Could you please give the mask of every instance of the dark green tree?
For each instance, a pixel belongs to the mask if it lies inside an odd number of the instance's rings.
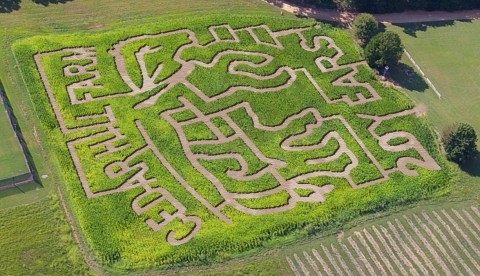
[[[476,156],[477,152],[477,148],[476,144],[477,140],[477,136],[473,127],[467,124],[462,123],[457,125],[452,126],[446,129],[443,134],[443,142],[446,153],[447,159],[454,162],[458,164],[463,164],[470,159]]]
[[[378,32],[378,23],[372,14],[362,13],[357,16],[354,20],[352,26],[353,31],[356,38],[360,40],[363,45],[367,44],[373,36],[374,37]]]
[[[385,32],[381,33],[374,36],[367,45],[365,49],[365,57],[367,61],[370,66],[378,68],[386,66],[386,65],[391,66],[398,64],[403,52],[403,47],[399,35],[395,33],[390,31]]]

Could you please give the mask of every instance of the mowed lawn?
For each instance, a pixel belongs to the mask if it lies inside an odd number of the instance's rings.
[[[427,104],[429,117],[439,131],[452,123],[463,122],[471,124],[480,134],[480,20],[469,22],[463,22],[457,21],[445,23],[419,24],[412,24],[396,26],[389,26],[388,29],[394,31],[400,35],[404,46],[441,93],[443,98],[439,99],[431,89],[424,90],[424,86],[410,88],[411,92],[409,94],[416,102]]]
[[[402,83],[407,90],[408,95],[412,97],[417,103],[425,104],[428,108],[428,116],[439,133],[450,125],[457,123],[467,123],[473,126],[480,137],[480,20],[472,21],[453,21],[386,26],[388,30],[394,31],[399,34],[405,47],[430,80],[431,80],[442,95],[440,100],[430,87],[419,78],[409,77],[397,70],[392,72],[393,78]],[[462,167],[472,178],[467,181],[480,182],[480,155]],[[404,54],[401,62],[413,68],[412,64]]]
[[[27,173],[28,173],[28,169],[23,156],[20,146],[16,137],[12,129],[5,110],[0,100],[0,129],[1,133],[0,138],[0,185],[2,184],[2,180],[4,180]]]

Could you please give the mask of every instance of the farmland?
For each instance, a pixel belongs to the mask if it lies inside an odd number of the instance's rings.
[[[80,273],[84,269],[71,240],[71,235],[62,218],[59,203],[45,198],[55,185],[61,185],[71,209],[77,220],[74,222],[82,237],[91,246],[95,255],[107,269],[125,269],[126,267],[160,267],[159,256],[167,256],[169,250],[166,229],[155,232],[144,220],[152,217],[160,225],[159,209],[137,215],[137,211],[131,207],[137,195],[147,194],[139,187],[110,195],[87,197],[66,143],[85,136],[84,133],[73,133],[66,135],[55,129],[59,125],[33,60],[20,60],[22,70],[32,70],[31,77],[35,88],[25,86],[10,47],[15,41],[38,34],[56,34],[48,38],[49,44],[44,48],[31,47],[27,41],[24,49],[16,49],[21,51],[35,50],[31,54],[50,50],[61,50],[63,47],[95,46],[104,50],[98,54],[97,66],[92,66],[88,71],[95,72],[98,69],[102,76],[93,83],[104,85],[104,90],[79,91],[76,94],[81,101],[88,91],[93,97],[104,96],[110,93],[127,92],[130,86],[124,84],[123,89],[112,92],[110,88],[115,88],[124,80],[117,75],[113,59],[106,53],[117,41],[146,33],[167,32],[175,17],[187,18],[221,13],[280,17],[279,11],[259,1],[157,1],[158,4],[152,5],[150,1],[136,0],[135,6],[121,1],[106,0],[99,3],[98,0],[66,1],[66,4],[52,4],[45,8],[30,1],[22,1],[20,9],[9,14],[0,14],[0,24],[6,28],[1,38],[2,48],[0,50],[4,67],[0,68],[0,74],[22,127],[33,131],[25,131],[25,136],[40,175],[48,175],[48,178],[42,179],[42,186],[33,184],[20,190],[0,192],[0,236],[5,237],[0,245],[9,249],[0,251],[0,261],[9,263],[9,271],[4,267],[0,269],[3,274],[33,274],[40,271],[45,274],[73,271]],[[333,190],[325,194],[325,202],[297,202],[293,210],[278,212],[277,214],[247,215],[227,204],[214,206],[219,200],[209,196],[216,187],[197,193],[213,202],[211,205],[220,209],[220,213],[233,220],[233,224],[222,223],[174,177],[169,178],[176,186],[171,195],[182,199],[181,203],[187,206],[185,216],[202,218],[202,224],[191,240],[172,248],[178,249],[185,246],[199,250],[194,253],[201,258],[191,261],[201,265],[190,270],[181,270],[181,273],[219,275],[276,274],[292,275],[292,270],[288,264],[286,257],[295,260],[294,253],[307,263],[303,253],[305,251],[312,255],[313,246],[323,255],[320,243],[330,248],[332,243],[335,247],[337,237],[327,235],[335,233],[342,228],[346,231],[344,241],[346,246],[351,247],[347,240],[351,235],[353,239],[358,239],[355,231],[362,233],[364,228],[373,233],[372,225],[390,229],[386,221],[396,223],[394,219],[399,219],[405,228],[410,226],[403,218],[404,213],[410,219],[416,221],[408,208],[417,206],[415,214],[423,219],[422,210],[427,209],[427,214],[433,218],[430,209],[435,210],[441,216],[444,207],[447,213],[452,214],[452,207],[462,213],[462,208],[473,214],[471,204],[478,206],[478,184],[477,178],[463,174],[455,179],[457,183],[450,189],[446,188],[452,169],[441,158],[425,117],[407,119],[404,123],[398,117],[393,120],[399,124],[382,126],[381,134],[393,130],[409,130],[440,166],[445,169],[443,176],[434,171],[414,167],[420,171],[420,177],[404,177],[400,171],[391,175],[391,180],[350,191],[352,186],[346,179],[332,178]],[[190,179],[199,175],[188,176],[191,169],[183,169],[172,156],[184,154],[172,149],[179,148],[179,143],[171,146],[172,153],[163,152],[169,148],[163,144],[159,137],[170,130],[168,138],[179,139],[172,134],[178,132],[165,123],[158,125],[153,121],[172,119],[185,126],[185,137],[189,137],[187,142],[197,143],[195,154],[217,153],[228,151],[244,155],[249,168],[259,169],[261,161],[251,166],[255,154],[245,154],[248,147],[235,144],[225,149],[206,148],[208,146],[197,141],[212,141],[216,136],[208,127],[191,127],[195,121],[191,121],[196,116],[187,110],[180,110],[186,103],[176,96],[184,96],[197,110],[190,109],[190,111],[199,111],[207,116],[211,114],[219,115],[211,120],[225,136],[232,137],[234,130],[224,121],[230,117],[255,142],[272,140],[279,141],[282,135],[289,135],[317,120],[314,113],[302,113],[311,117],[309,121],[291,120],[292,126],[287,126],[282,132],[256,128],[259,124],[249,122],[250,113],[246,107],[237,105],[238,109],[226,116],[222,113],[224,106],[236,106],[240,101],[256,100],[257,96],[248,96],[248,91],[234,94],[232,100],[220,99],[220,102],[210,106],[194,93],[175,90],[168,103],[158,105],[158,100],[163,102],[165,94],[156,101],[153,108],[141,114],[131,115],[133,104],[156,93],[156,90],[133,96],[136,99],[123,100],[120,99],[104,99],[118,121],[113,127],[120,127],[124,140],[133,141],[140,148],[146,145],[143,152],[111,171],[117,173],[144,162],[153,169],[169,175],[167,168],[162,170],[157,155],[162,154],[188,185],[197,187]],[[332,103],[331,108],[318,96],[305,98],[309,103],[298,103],[298,96],[282,92],[282,98],[268,97],[271,103],[265,104],[286,109],[275,114],[272,110],[253,105],[253,109],[263,127],[282,127],[282,119],[291,115],[290,103],[299,110],[308,106],[319,110],[320,116],[366,113],[360,107],[352,107],[342,103]],[[207,97],[214,97],[227,89],[228,84],[243,85],[221,59],[213,68],[201,68],[189,80],[205,92]],[[364,68],[353,78],[364,84],[366,79],[382,99],[363,106],[369,106],[375,115],[395,114],[395,111],[412,110],[416,111],[408,117],[424,112],[424,110],[413,109],[412,102],[391,89],[384,89],[368,78]],[[200,164],[216,175],[225,184],[227,191],[234,194],[254,193],[259,189],[269,189],[270,182],[253,181],[242,190],[230,190],[237,185],[225,174],[225,168],[232,172],[241,171],[246,167],[234,159],[225,159],[224,168],[217,165],[219,160],[200,160]],[[85,78],[71,75],[71,80],[63,80],[63,68],[70,65],[86,65],[80,60],[75,61],[61,60],[71,53],[58,53],[59,57],[41,57],[49,62],[43,67],[49,78],[53,80],[57,96],[62,93],[62,88],[77,81],[85,81]],[[431,90],[420,88],[420,92],[409,96],[428,106],[428,118],[440,129],[449,117],[440,111],[448,109],[448,104],[439,103],[430,98]],[[343,70],[350,70],[348,64],[361,62],[357,51],[340,31],[326,27],[321,34],[333,38],[338,48],[343,49],[347,57],[340,60],[338,65],[346,65]],[[87,108],[86,111],[69,107],[69,98],[58,101],[67,108],[63,110],[67,127],[87,127],[89,125],[76,122],[78,115],[108,113],[108,109],[100,109],[98,106]],[[199,27],[193,31],[202,43],[209,43],[209,39],[214,40],[206,29],[205,24],[221,25],[229,22],[232,28],[243,28],[259,23],[254,18],[241,23],[216,18],[207,22],[198,22]],[[286,199],[291,195],[284,193],[272,199],[261,201],[244,198],[238,203],[252,210],[266,210],[286,206]],[[377,145],[370,149],[375,142],[367,128],[367,119],[352,120],[352,116],[344,116],[375,156],[384,155]],[[220,244],[231,251],[212,256],[200,240],[221,235],[229,244]],[[101,163],[96,170],[91,157],[101,152],[100,146],[88,157],[90,149],[87,139],[79,146],[82,164],[87,165],[87,173],[91,167],[99,174],[104,173]],[[364,153],[361,146],[351,147],[352,154],[344,153],[343,159],[321,168],[329,172],[341,172],[342,167],[348,167],[349,157]],[[272,220],[292,221],[293,223],[273,234],[272,228],[237,239],[236,233],[248,233],[258,225],[267,224],[265,228],[272,226]],[[275,61],[263,68],[249,68],[248,63],[238,66],[241,70],[261,76],[268,75],[285,64]],[[132,76],[132,83],[140,86],[146,79],[134,58],[127,58],[127,71]],[[314,26],[308,21],[294,21],[280,27],[268,20],[259,19],[274,30],[280,30],[287,27],[308,27]],[[270,88],[287,80],[287,75],[279,75],[275,82],[268,83],[252,79],[246,85],[256,85],[258,89]],[[118,183],[109,179],[106,182],[93,184],[91,193],[100,193],[112,190]],[[348,86],[335,91],[328,88],[325,90],[332,101],[345,94],[351,99],[355,99],[355,93],[348,91]],[[241,255],[241,252],[256,253],[266,251],[265,248],[279,248],[279,249],[211,266],[208,262],[229,259]],[[418,156],[414,150],[396,155],[389,161],[378,158],[384,168],[395,165],[398,157]],[[269,144],[257,146],[266,157],[285,158],[275,155],[283,149],[271,150],[273,147]],[[323,127],[338,129],[340,137],[349,136],[348,129],[342,129],[342,123],[325,121]],[[418,201],[420,198],[436,196],[452,191],[449,196],[440,200],[421,201],[407,207],[401,207],[407,203]],[[322,153],[324,157],[332,153],[340,146],[333,136]],[[147,54],[145,60],[150,73],[157,69],[150,65],[161,61],[153,54]],[[182,229],[181,221],[177,219],[171,229],[181,229],[172,236],[180,237],[188,234],[189,229]],[[247,56],[236,62],[250,62],[251,64],[262,64],[262,56]],[[257,50],[278,57],[265,47],[261,49],[245,44],[235,50]],[[478,23],[456,24],[462,30],[449,30],[452,37]],[[149,205],[159,193],[148,194],[141,200],[143,208]],[[472,50],[472,41],[465,41],[461,46],[470,52],[466,52],[465,59],[475,55]],[[455,250],[466,262],[467,266],[472,264],[460,246],[453,244]],[[141,44],[127,46],[131,48],[123,50],[122,54],[133,56],[132,53],[141,48]],[[216,32],[220,38],[231,38],[228,29],[219,28]],[[413,43],[407,46],[417,60],[424,49],[421,47],[411,50]],[[162,111],[166,105],[173,103],[172,110],[180,111],[171,115]],[[428,31],[417,35],[426,39],[432,30],[442,32],[443,28],[429,28]],[[258,28],[253,31],[260,37],[271,42],[265,32]],[[207,73],[209,77],[216,76],[210,84],[200,87]],[[299,195],[308,195],[312,192],[304,189],[295,189],[294,192]],[[473,243],[475,240],[459,220],[457,222]],[[152,188],[159,192],[165,182],[153,183]],[[469,245],[456,229],[454,230],[464,247]],[[356,144],[356,138],[344,139],[349,147]],[[146,178],[160,178],[158,173],[146,172]],[[366,168],[365,158],[358,158],[360,168]],[[81,36],[87,36],[89,45],[78,42]],[[442,47],[452,47],[448,40],[440,40]],[[94,124],[105,123],[100,118],[89,118]],[[302,84],[295,88],[308,91],[312,87]],[[322,86],[329,84],[322,76],[317,78]],[[363,95],[370,97],[369,90],[360,86]],[[437,238],[446,250],[450,250],[439,235]],[[250,246],[240,242],[257,238]],[[462,77],[460,68],[446,74],[457,74]],[[204,59],[211,57],[220,49],[212,50]],[[199,53],[190,53],[193,61],[199,58]],[[104,83],[106,80],[117,80],[109,87]],[[335,218],[328,214],[346,210]],[[383,109],[398,99],[400,104]],[[117,158],[128,160],[129,154],[120,155]],[[402,177],[416,183],[406,183],[404,188]],[[319,133],[319,139],[307,141],[311,144],[319,140],[324,133]],[[293,45],[303,51],[298,45],[298,41],[284,45]],[[302,219],[313,221],[309,224],[300,224]],[[143,262],[136,262],[132,255],[137,255]],[[330,48],[330,53],[319,51],[320,56],[335,52]],[[412,37],[404,37],[404,41],[416,41]],[[175,206],[165,206],[167,211],[173,211]],[[320,187],[326,186],[326,183],[312,183]],[[163,80],[168,74],[161,74],[158,80]],[[305,147],[305,145],[294,141],[293,145]],[[370,198],[366,195],[368,191],[376,194]],[[298,214],[309,213],[308,216],[298,218]],[[422,249],[427,255],[432,254],[423,246]],[[378,243],[385,255],[389,252]],[[299,61],[307,60],[306,56],[298,57]],[[155,47],[156,40],[146,45]],[[222,85],[208,89],[213,83]],[[446,265],[451,271],[455,271],[448,262]],[[321,40],[322,46],[328,45],[326,40]],[[474,34],[467,37],[473,40],[477,37]],[[319,234],[319,238],[311,238],[313,234]],[[475,85],[475,80],[464,86]],[[196,221],[186,223],[188,228]],[[331,64],[324,62],[326,70]],[[421,269],[409,260],[418,271]],[[362,185],[363,180],[353,183]],[[288,173],[288,168],[279,172]],[[458,119],[469,119],[469,115]],[[178,270],[173,270],[171,274],[177,274]],[[358,246],[362,246],[361,241],[357,240]],[[351,263],[346,264],[354,271]],[[364,121],[363,124],[355,124],[358,121]],[[440,220],[437,224],[443,230]],[[293,17],[286,13],[283,17]],[[183,203],[184,195],[188,203]],[[86,174],[88,180],[93,176]],[[308,42],[311,47],[315,42]],[[115,147],[123,144],[114,143]],[[167,193],[173,186],[168,186]],[[90,188],[91,181],[86,182]],[[184,189],[183,194],[177,190]],[[396,31],[403,32],[400,27]],[[413,121],[413,125],[405,126]],[[112,218],[111,222],[104,218]],[[114,205],[119,209],[110,208]],[[279,248],[280,245],[291,243]],[[442,70],[450,68],[443,66]],[[433,264],[438,269],[438,263]],[[31,225],[37,226],[32,230]],[[126,179],[132,174],[124,176]],[[419,224],[415,224],[422,231]],[[470,249],[469,254],[474,256]]]
[[[52,196],[29,205],[0,210],[0,246],[2,249],[0,256],[0,270],[3,275],[30,275],[37,274],[52,275],[81,274],[86,272],[86,267],[70,234],[70,229],[63,216],[63,214],[59,208],[59,203],[56,197]],[[36,222],[32,228],[32,221]]]
[[[98,1],[90,0],[62,1],[66,3],[41,1],[50,5],[42,5],[37,1],[22,1],[17,10],[0,14],[0,24],[2,29],[0,53],[1,58],[0,77],[24,136],[39,176],[49,176],[41,179],[41,184],[33,183],[17,189],[0,191],[0,209],[1,216],[11,228],[1,234],[3,241],[10,245],[9,250],[0,250],[0,257],[3,263],[7,261],[12,270],[0,270],[9,274],[32,274],[27,265],[19,257],[27,251],[36,252],[56,252],[60,255],[69,250],[60,240],[60,236],[54,223],[46,223],[45,217],[61,216],[59,206],[46,199],[49,195],[56,192],[55,186],[65,182],[56,170],[60,165],[57,160],[48,153],[48,139],[46,139],[31,101],[18,70],[10,46],[15,40],[40,34],[64,33],[71,31],[91,31],[108,28],[112,29],[117,25],[123,25],[127,22],[138,21],[150,22],[169,17],[184,17],[227,12],[231,14],[254,14],[269,16],[280,16],[279,11],[264,3],[254,0],[210,1],[212,0],[184,1],[158,1],[153,6],[149,0],[137,0],[133,6],[130,2],[123,2],[115,0]],[[55,271],[73,271],[79,267],[78,263],[58,262],[59,266],[55,267]],[[53,258],[35,263],[36,270],[54,273],[49,265]],[[25,233],[22,242],[25,246],[15,246],[9,240],[18,238],[18,233]],[[21,223],[9,223],[18,218],[18,213],[30,213],[29,217]],[[35,215],[38,210],[42,210],[42,215]],[[32,231],[32,225],[36,225],[35,232]],[[9,5],[3,1],[0,5]],[[28,236],[25,231],[33,233]]]
[[[389,273],[391,267],[396,274],[402,273],[392,256],[400,260],[401,255],[405,255],[407,261],[401,262],[408,274],[413,274],[405,264],[410,264],[418,274],[434,273],[435,269],[441,274],[478,274],[478,232],[479,218],[476,211],[480,203],[479,188],[480,182],[477,159],[464,167],[450,194],[439,200],[426,201],[415,204],[409,209],[388,216],[366,220],[347,225],[341,235],[333,235],[321,238],[316,241],[307,241],[286,248],[275,257],[283,258],[284,262],[271,266],[288,267],[287,256],[301,275],[305,274],[295,258],[295,254],[311,274],[315,274],[304,253],[308,254],[322,274],[325,273],[321,264],[316,258],[312,250],[315,249],[325,264],[327,270],[337,272],[325,253],[323,246],[334,256],[333,247],[338,252],[352,273],[359,273],[341,244],[346,247],[356,259],[359,269],[368,274],[368,270],[356,252],[352,250],[352,243],[358,247],[375,272],[380,273],[366,249],[370,248],[382,269]],[[417,76],[409,76],[396,68],[391,72],[391,76],[408,96],[427,107],[427,116],[438,132],[454,122],[467,122],[479,131],[477,107],[479,81],[473,76],[478,75],[477,53],[479,20],[468,22],[456,21],[393,25],[388,25],[387,29],[397,32],[402,38],[404,45],[425,73],[430,78],[443,96],[440,100],[426,83]],[[416,71],[412,63],[404,55],[400,69],[408,68]],[[348,275],[335,255],[334,260],[342,272]],[[417,252],[422,252],[431,262],[425,262]],[[407,234],[414,240],[419,251],[415,251],[414,243],[409,242]],[[425,273],[415,263],[415,258],[422,263]],[[287,273],[279,269],[279,273],[287,274],[293,272],[290,267]],[[367,232],[373,239],[374,243],[369,242]],[[406,232],[398,231],[400,224]],[[379,236],[385,240],[387,247],[383,244]],[[366,241],[367,247],[362,242],[362,237]],[[386,262],[380,258],[387,256]],[[392,229],[397,230],[398,237]],[[374,244],[379,248],[374,250]]]
[[[295,275],[319,275],[323,274],[354,275],[381,275],[420,275],[437,274],[475,275],[480,272],[480,266],[478,262],[480,255],[479,247],[480,213],[477,207],[473,207],[444,209],[439,208],[431,211],[419,211],[406,215],[389,217],[383,222],[369,227],[348,232],[348,236],[344,234],[335,242],[318,244],[310,250],[294,253],[286,257],[286,261]]]
[[[312,233],[347,221],[361,214],[442,193],[448,185],[451,172],[439,154],[435,138],[423,116],[423,111],[397,92],[379,85],[344,32],[326,25],[297,20],[277,20],[249,17],[236,20],[214,17],[150,24],[89,36],[72,34],[24,39],[14,44],[13,49],[29,91],[46,91],[31,95],[43,127],[54,144],[68,144],[53,151],[63,165],[61,169],[72,206],[87,240],[101,263],[116,269],[160,267],[218,261],[270,243],[275,245],[275,237]]]

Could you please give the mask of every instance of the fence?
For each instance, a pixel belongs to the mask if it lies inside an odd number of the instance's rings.
[[[20,175],[5,179],[0,179],[0,190],[3,190],[21,185],[30,183],[35,181],[34,168],[33,164],[28,157],[29,153],[28,149],[24,141],[19,127],[13,114],[13,112],[4,93],[2,86],[0,82],[0,103],[2,103],[7,113],[8,119],[13,130],[17,141],[20,146],[24,161],[28,168],[28,173]]]

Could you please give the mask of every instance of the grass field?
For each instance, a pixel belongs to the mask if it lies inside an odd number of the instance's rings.
[[[341,234],[335,238],[323,239],[321,244],[313,243],[313,247],[309,250],[284,250],[290,253],[285,258],[291,269],[296,275],[341,274],[353,275],[365,273],[373,275],[415,275],[438,274],[475,275],[480,272],[480,266],[478,262],[480,258],[479,244],[480,240],[478,233],[480,229],[480,212],[476,206],[471,207],[467,205],[464,209],[457,206],[448,209],[436,208],[432,210],[421,210],[417,209],[408,214],[391,216],[382,220],[378,220],[375,225],[358,227]]]
[[[59,235],[58,229],[55,223],[42,223],[48,218],[58,215],[59,207],[45,199],[56,183],[64,183],[63,177],[56,172],[59,161],[50,156],[40,141],[45,141],[43,130],[37,128],[40,124],[37,117],[27,115],[36,113],[27,93],[19,93],[20,90],[25,92],[21,77],[16,70],[9,70],[16,65],[10,49],[11,44],[18,39],[40,34],[54,33],[58,34],[75,31],[100,31],[124,25],[126,21],[144,24],[152,21],[154,17],[168,18],[228,12],[230,14],[250,14],[272,16],[280,16],[280,11],[258,1],[159,1],[158,5],[152,5],[150,1],[136,1],[134,5],[117,1],[85,1],[70,1],[65,4],[50,4],[47,8],[28,1],[22,1],[20,10],[7,14],[0,14],[1,25],[7,30],[1,38],[2,46],[0,50],[3,57],[0,74],[22,127],[33,130],[25,134],[40,174],[48,174],[48,179],[42,181],[43,188],[37,190],[35,186],[27,187],[24,193],[17,191],[0,192],[0,209],[18,205],[24,205],[13,209],[5,209],[1,211],[8,221],[24,213],[31,213],[33,209],[42,209],[42,216],[29,216],[30,225],[41,225],[38,231],[43,231],[41,235],[31,236],[25,235],[24,242],[29,245],[25,247],[9,246],[10,250],[0,252],[0,259],[9,261],[12,266],[11,274],[29,274],[32,270],[19,258],[9,256],[20,256],[23,252],[48,250],[62,252],[69,252],[69,246],[64,244],[57,247]],[[293,245],[256,256],[211,267],[201,267],[194,271],[181,271],[186,273],[214,275],[221,274],[230,275],[234,274],[269,273],[276,272],[287,275],[292,273],[284,258],[293,252],[301,252],[312,249],[311,239],[301,243],[295,241]],[[472,177],[461,176],[458,185],[454,186],[454,193],[443,201],[431,203],[441,206],[448,204],[451,200],[474,202],[478,203],[478,182]],[[21,223],[5,223],[9,228],[0,234],[4,237],[12,237],[6,239],[9,245],[15,237],[14,233],[22,232],[27,226]],[[82,265],[63,260],[57,268],[61,272],[70,269],[81,269]],[[51,268],[49,261],[40,261],[35,264],[35,270],[49,272]],[[363,218],[346,225],[344,229],[350,229],[351,225],[365,223]],[[377,214],[368,216],[370,223],[375,223]],[[283,242],[293,241],[296,237],[288,237]],[[49,255],[49,260],[57,259],[58,255]],[[264,246],[275,246],[268,243]],[[328,242],[328,238],[320,242]],[[104,10],[112,11],[105,14]],[[292,251],[287,248],[297,248]],[[432,113],[433,106],[429,106]],[[321,234],[326,235],[328,231]]]
[[[2,180],[11,179],[29,172],[26,163],[18,141],[13,131],[7,116],[7,114],[0,100],[0,130],[2,131],[2,135],[0,139],[0,184],[1,186]]]
[[[480,42],[480,38],[477,34],[480,29],[480,21],[453,21],[433,23],[413,24],[394,26],[388,26],[388,29],[396,32],[402,37],[402,41],[416,62],[435,85],[442,95],[440,100],[424,81],[418,78],[410,78],[399,72],[394,72],[393,77],[404,85],[409,96],[419,103],[425,104],[428,108],[428,116],[439,133],[449,125],[461,122],[471,124],[480,134],[480,112],[477,107],[480,102],[480,79],[476,76],[480,75],[480,67],[478,63],[480,56],[477,46]],[[473,177],[480,178],[480,156],[463,167],[464,170]],[[402,62],[413,69],[413,64],[404,56]]]
[[[450,170],[439,154],[435,138],[420,114],[402,94],[379,85],[346,34],[327,25],[312,27],[309,21],[243,17],[237,18],[210,17],[202,19],[174,21],[122,29],[90,36],[75,35],[36,37],[19,41],[12,46],[30,91],[42,91],[44,86],[47,93],[30,93],[37,112],[61,163],[68,193],[81,227],[99,262],[115,269],[166,267],[224,260],[268,244],[275,244],[285,236],[302,236],[340,225],[362,214],[440,194],[446,191],[450,178]],[[61,147],[66,141],[68,150]]]
[[[84,264],[77,247],[70,235],[70,228],[64,219],[63,214],[60,209],[58,199],[52,198],[45,198],[37,202],[29,205],[0,210],[0,246],[2,249],[0,256],[0,271],[2,275],[79,275],[85,273],[87,268]]]
[[[411,88],[417,93],[409,93],[415,100],[429,106],[429,115],[433,123],[439,128],[443,128],[453,123],[460,122],[465,122],[471,125],[480,133],[480,111],[477,107],[480,103],[480,80],[478,76],[480,72],[478,44],[480,46],[480,38],[478,34],[480,27],[480,20],[469,22],[456,21],[444,23],[430,23],[389,26],[388,29],[397,32],[401,37],[406,49],[410,52],[414,59],[435,85],[442,95],[442,100],[437,99],[433,92],[423,86]]]

